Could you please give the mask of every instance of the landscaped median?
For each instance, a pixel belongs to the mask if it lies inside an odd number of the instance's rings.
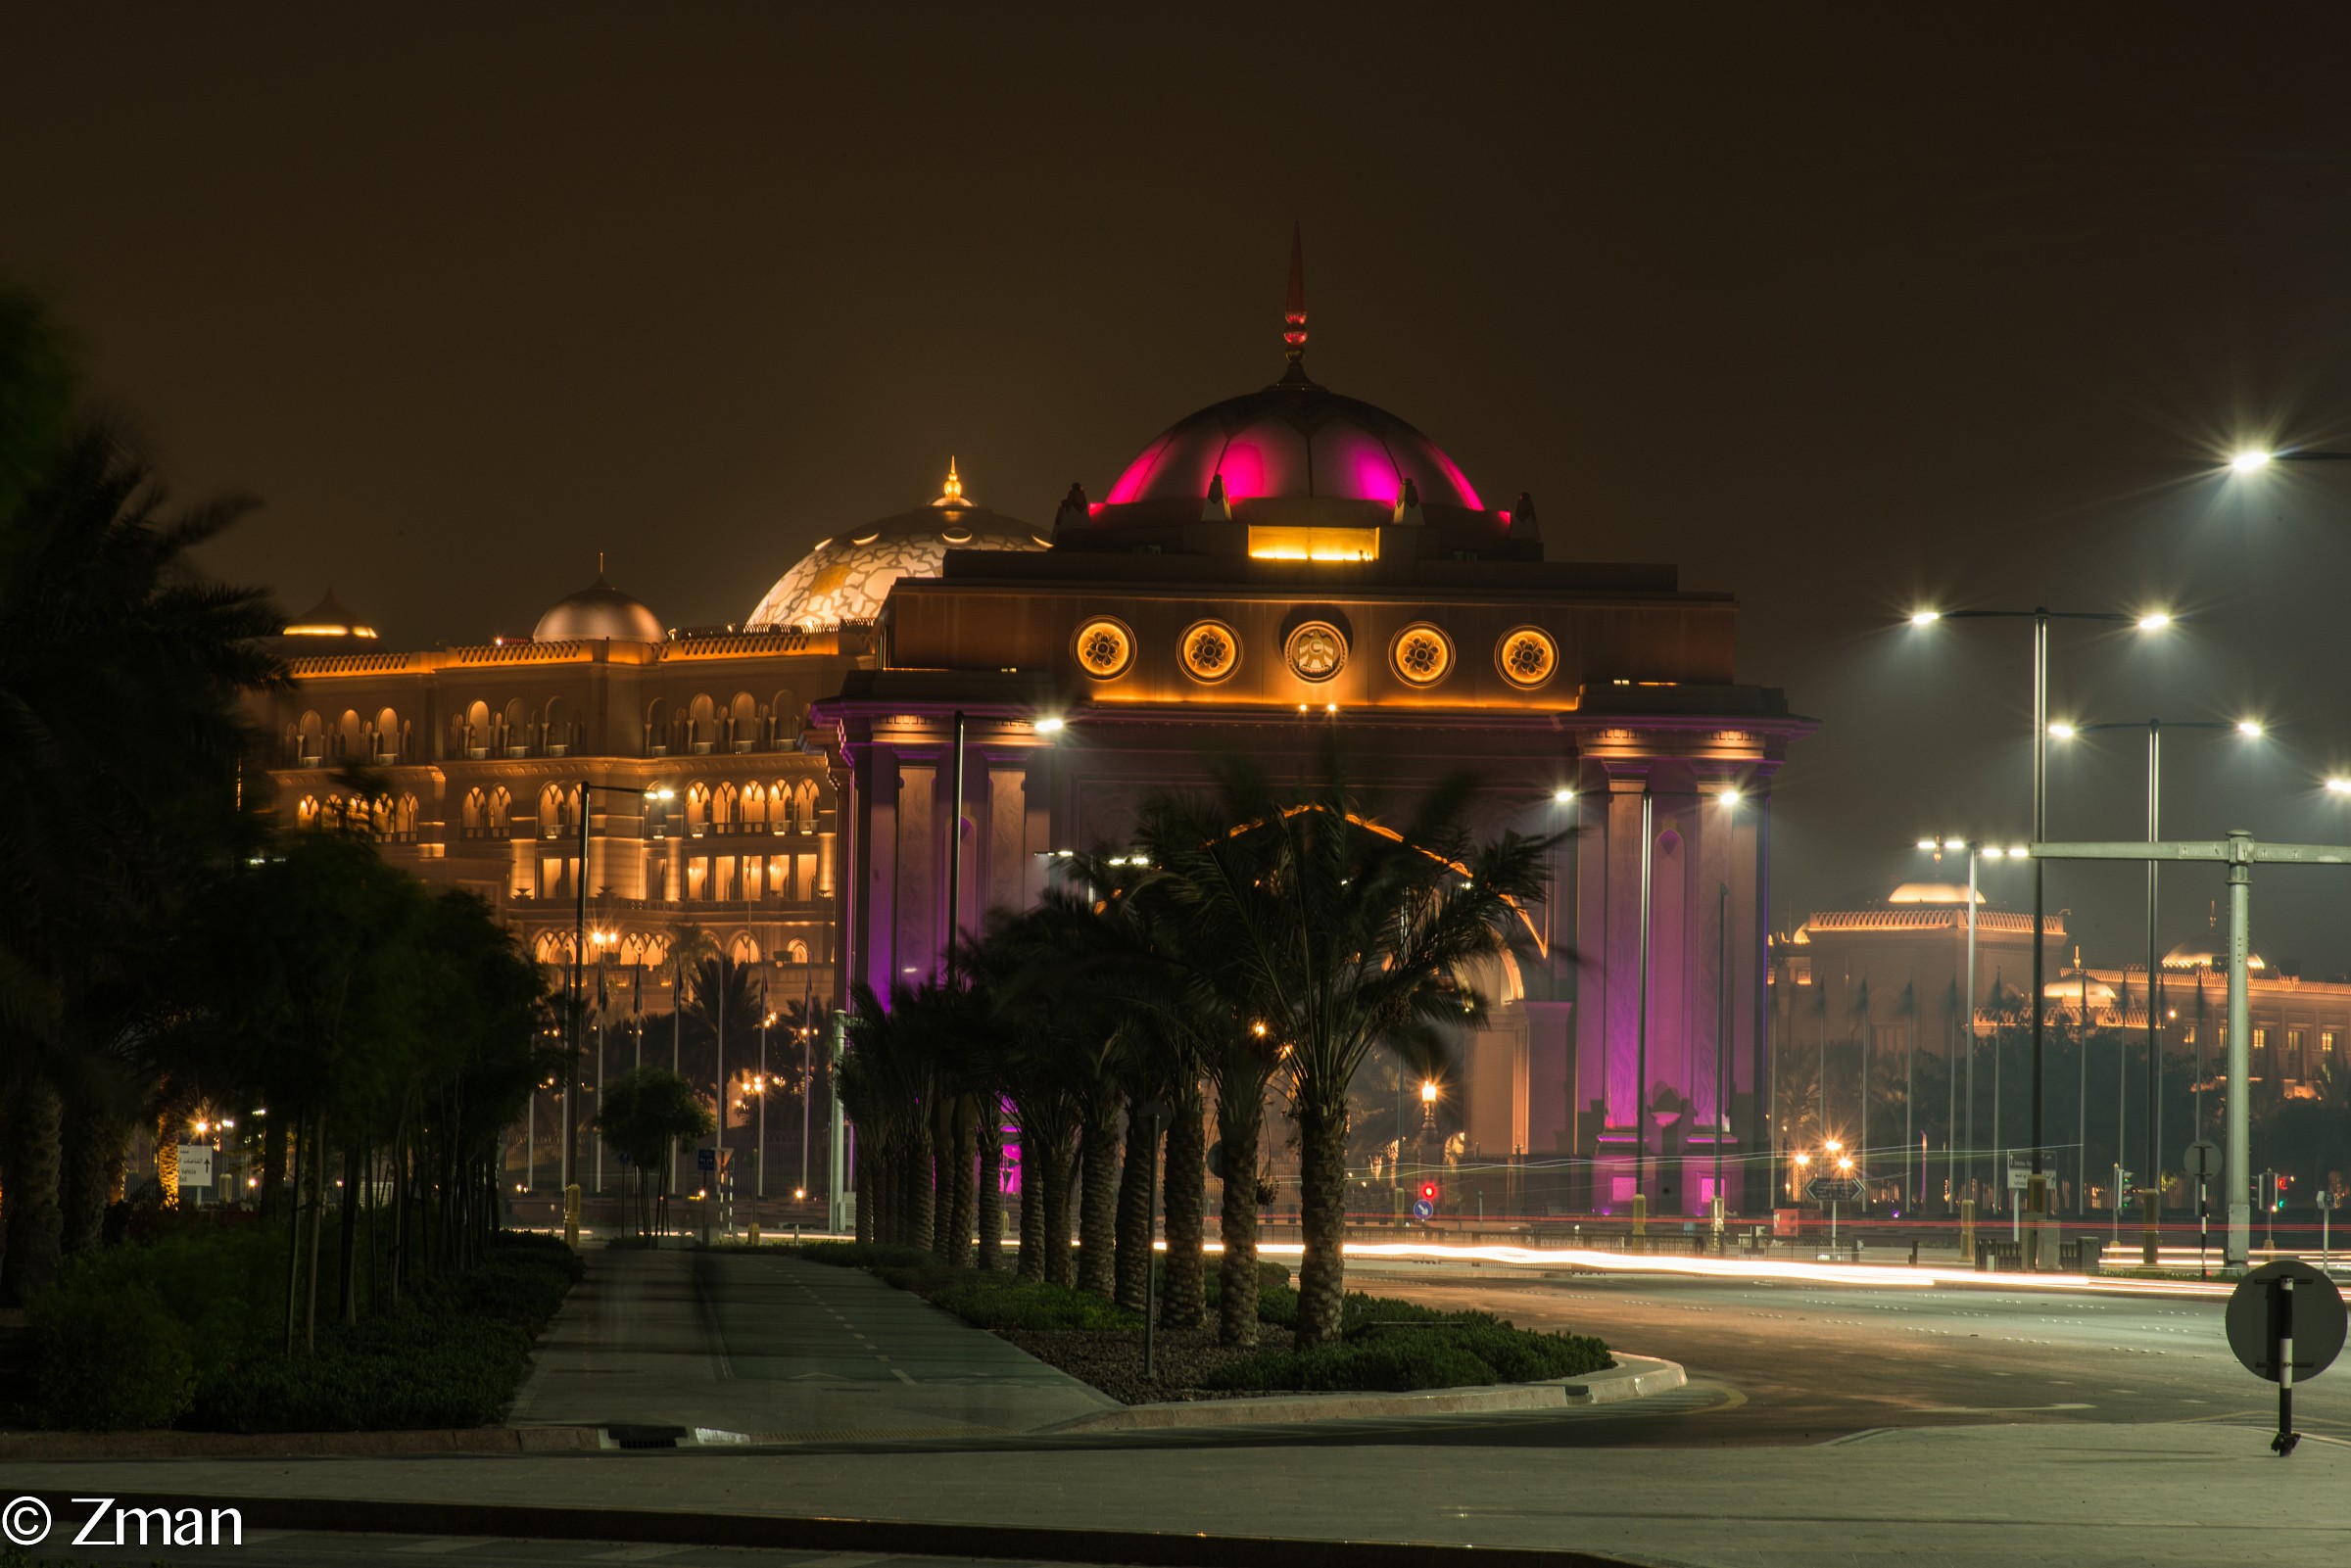
[[[1130,1406],[1217,1401],[1296,1404],[1295,1396],[1348,1393],[1408,1397],[1401,1404],[1436,1413],[1468,1405],[1446,1395],[1513,1391],[1476,1408],[1530,1408],[1572,1402],[1565,1391],[1571,1380],[1614,1377],[1615,1360],[1595,1337],[1524,1330],[1484,1311],[1440,1311],[1399,1300],[1349,1293],[1344,1300],[1341,1340],[1302,1352],[1292,1348],[1298,1299],[1281,1264],[1261,1263],[1259,1346],[1243,1351],[1217,1343],[1217,1276],[1210,1273],[1207,1327],[1159,1329],[1155,1346],[1156,1377],[1144,1377],[1141,1317],[1093,1295],[999,1272],[948,1267],[921,1249],[807,1242],[786,1250],[813,1261],[863,1268],[1011,1343]],[[1338,1413],[1318,1401],[1318,1414]]]

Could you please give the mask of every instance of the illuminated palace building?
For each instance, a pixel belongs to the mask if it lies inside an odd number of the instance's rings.
[[[1703,1213],[1720,1178],[1732,1208],[1763,1203],[1765,995],[1769,787],[1789,742],[1809,731],[1777,690],[1736,684],[1730,596],[1680,590],[1673,566],[1549,560],[1530,499],[1495,508],[1446,453],[1403,419],[1313,382],[1295,267],[1279,380],[1183,418],[1148,444],[1094,501],[1074,485],[1045,530],[986,510],[949,482],[928,505],[838,534],[785,573],[739,629],[679,633],[603,579],[548,609],[528,641],[394,653],[332,601],[291,627],[294,681],[275,703],[280,808],[291,818],[361,810],[404,864],[491,900],[550,965],[568,961],[577,879],[586,877],[596,960],[646,973],[644,1007],[668,1006],[657,971],[670,926],[690,919],[767,974],[771,994],[838,1003],[851,979],[888,986],[938,971],[950,928],[1036,896],[1059,849],[1121,845],[1150,790],[1204,780],[1217,756],[1243,753],[1276,776],[1314,773],[1334,734],[1352,776],[1392,799],[1463,769],[1479,777],[1483,832],[1577,830],[1556,852],[1554,898],[1531,912],[1532,953],[1485,977],[1499,1003],[1449,1088],[1467,1153],[1534,1173],[1520,1199],[1623,1211],[1641,1174],[1652,1213]],[[338,763],[366,762],[389,784],[363,805],[337,801]]]

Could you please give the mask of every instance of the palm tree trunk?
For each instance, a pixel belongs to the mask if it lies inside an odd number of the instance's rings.
[[[1020,1156],[1019,1237],[1015,1267],[1016,1278],[1041,1281],[1045,1276],[1046,1203],[1048,1186],[1045,1139],[1041,1128],[1016,1107]]]
[[[1001,1170],[1002,1166],[1001,1111],[997,1097],[991,1092],[982,1097],[976,1133],[978,1164],[976,1195],[976,1223],[978,1235],[976,1266],[983,1271],[996,1271],[1000,1266],[1000,1241],[1002,1226]]]
[[[1205,1180],[1205,1144],[1202,1104],[1196,1085],[1179,1095],[1167,1138],[1165,1194],[1167,1245],[1164,1291],[1161,1304],[1161,1324],[1173,1328],[1197,1328],[1204,1320],[1203,1192]]]
[[[1258,1342],[1258,1168],[1264,1111],[1261,1085],[1253,1081],[1245,1087],[1237,1082],[1220,1090],[1219,1126],[1223,1152],[1220,1284],[1220,1344],[1232,1349],[1252,1349]]]
[[[5,1168],[0,1170],[0,1189],[5,1191],[6,1231],[4,1260],[0,1260],[0,1283],[14,1302],[24,1304],[54,1281],[62,1257],[62,1216],[60,1207],[62,1103],[54,1085],[36,1069],[18,1073],[4,1147],[0,1147]]]
[[[929,1235],[922,1240],[940,1261],[951,1261],[955,1244],[952,1240],[955,1176],[954,1164],[957,1135],[954,1105],[942,1100],[930,1123],[932,1150],[929,1174],[934,1198]]]
[[[1337,1107],[1320,1106],[1307,1100],[1299,1103],[1297,1114],[1301,1147],[1301,1224],[1304,1253],[1299,1277],[1296,1348],[1302,1351],[1338,1340],[1344,1286],[1343,1236],[1345,1217],[1345,1149],[1347,1117],[1343,1100]]]
[[[76,1095],[67,1111],[62,1142],[60,1182],[61,1251],[65,1257],[95,1250],[103,1243],[106,1215],[114,1167],[121,1160],[128,1132],[93,1094]]]
[[[1116,1099],[1106,1091],[1087,1108],[1080,1150],[1082,1162],[1079,1228],[1078,1288],[1108,1298],[1114,1295],[1119,1150],[1118,1109]]]
[[[946,1246],[943,1258],[951,1266],[970,1267],[973,1230],[976,1222],[977,1189],[975,1171],[975,1149],[978,1116],[969,1097],[957,1100],[952,1120],[953,1131]]]
[[[324,1204],[323,1187],[325,1140],[323,1111],[312,1118],[309,1133],[313,1148],[308,1161],[311,1213],[310,1217],[309,1259],[304,1316],[305,1352],[314,1352],[318,1278]]]
[[[858,1245],[871,1245],[877,1238],[875,1207],[877,1184],[871,1138],[859,1135],[854,1142],[851,1178],[856,1199],[853,1221],[854,1239]]]
[[[347,1325],[356,1324],[358,1313],[357,1279],[357,1254],[359,1202],[362,1171],[361,1152],[355,1139],[344,1150],[344,1177],[340,1199],[340,1224],[338,1240],[338,1306],[340,1318]]]
[[[933,1164],[933,1140],[927,1116],[919,1112],[912,1119],[912,1131],[902,1167],[906,1199],[902,1218],[901,1244],[916,1247],[933,1247],[936,1200]]]
[[[1116,1201],[1115,1301],[1121,1306],[1139,1312],[1144,1307],[1149,1261],[1149,1237],[1153,1196],[1148,1166],[1155,1151],[1146,1119],[1130,1116],[1127,1127],[1125,1149]]]
[[[1044,1151],[1045,1199],[1042,1212],[1043,1233],[1041,1239],[1043,1280],[1066,1288],[1072,1284],[1071,1211],[1073,1152],[1068,1132],[1059,1129]]]

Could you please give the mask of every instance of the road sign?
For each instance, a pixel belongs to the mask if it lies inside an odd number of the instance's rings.
[[[703,1148],[696,1151],[696,1165],[698,1170],[708,1172],[717,1169],[717,1158],[715,1149]]]
[[[2286,1336],[2272,1333],[2273,1327],[2290,1328],[2293,1381],[2298,1383],[2316,1376],[2334,1360],[2345,1343],[2347,1321],[2344,1302],[2332,1281],[2314,1267],[2295,1259],[2279,1259],[2246,1274],[2232,1295],[2226,1311],[2226,1327],[2231,1349],[2245,1368],[2272,1382],[2280,1381],[2277,1341]],[[2290,1320],[2272,1324],[2274,1298],[2290,1297]],[[2279,1290],[2280,1281],[2292,1280],[2291,1291]]]
[[[2183,1169],[2188,1176],[2207,1178],[2218,1176],[2222,1170],[2222,1152],[2214,1141],[2201,1139],[2189,1144],[2183,1152]]]
[[[2226,1310],[2226,1331],[2232,1354],[2255,1375],[2279,1384],[2279,1431],[2271,1447],[2281,1456],[2290,1453],[2298,1442],[2291,1420],[2292,1386],[2322,1373],[2342,1350],[2346,1332],[2346,1310],[2338,1290],[2327,1275],[2296,1259],[2279,1259],[2247,1274],[2232,1293]]]
[[[2316,1207],[2323,1211],[2331,1211],[2337,1207],[2337,1201],[2331,1190],[2322,1189],[2316,1196],[2314,1202]]]
[[[178,1179],[181,1185],[207,1187],[213,1184],[214,1149],[208,1144],[183,1144],[178,1146]]]
[[[1413,1208],[1415,1216],[1422,1219],[1427,1219],[1433,1216],[1435,1210],[1434,1204],[1426,1199],[1415,1199]]]
[[[1859,1178],[1817,1176],[1809,1180],[1805,1189],[1807,1197],[1815,1203],[1853,1202],[1860,1200],[1864,1194],[1864,1184]]]

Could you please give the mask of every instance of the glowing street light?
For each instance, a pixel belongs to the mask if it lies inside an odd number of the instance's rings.
[[[2247,475],[2259,472],[2269,466],[2274,459],[2274,454],[2265,449],[2245,449],[2236,452],[2231,457],[2229,467],[2238,475]]]
[[[2338,775],[2329,777],[2325,780],[2325,787],[2327,791],[2339,794],[2351,794],[2351,777]]]
[[[2047,732],[2050,737],[2059,740],[2069,740],[2075,737],[2077,731],[2072,724],[2060,721],[2047,725]]]
[[[1933,624],[1941,619],[1941,612],[1930,609],[1921,609],[1912,613],[1909,617],[1910,624],[1915,627],[1923,627]]]
[[[1042,736],[1050,736],[1062,732],[1066,727],[1066,720],[1060,717],[1044,717],[1034,721],[1032,727],[1033,733]]]
[[[2257,720],[2247,719],[2238,721],[2235,726],[2235,730],[2240,736],[2250,738],[2261,738],[2265,733],[2265,727]]]

